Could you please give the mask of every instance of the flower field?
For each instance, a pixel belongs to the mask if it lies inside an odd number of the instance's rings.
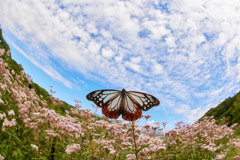
[[[147,122],[149,115],[142,116],[146,121],[145,125],[140,128],[137,122],[124,122],[118,121],[114,122],[107,118],[96,117],[90,109],[79,109],[82,107],[77,100],[76,108],[72,108],[63,114],[58,113],[54,110],[54,106],[61,104],[60,100],[51,96],[51,105],[49,105],[42,95],[37,95],[34,89],[29,89],[28,85],[32,83],[30,78],[22,70],[19,75],[15,73],[14,69],[10,67],[8,62],[11,57],[9,57],[10,50],[6,51],[2,48],[0,51],[0,140],[0,160],[25,159],[52,159],[56,160],[73,159],[109,160],[142,159],[167,159],[171,160],[202,159],[208,160],[215,159],[239,159],[240,154],[239,150],[240,146],[239,133],[240,135],[240,128],[237,123],[229,127],[225,124],[220,126],[215,124],[213,117],[205,117],[202,122],[196,122],[192,125],[181,122],[176,123],[175,129],[164,131],[165,122],[163,122],[163,128],[161,128],[160,123],[156,123],[151,127]]]

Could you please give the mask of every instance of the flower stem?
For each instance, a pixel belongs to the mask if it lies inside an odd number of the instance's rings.
[[[137,149],[135,137],[134,130],[135,132],[134,127],[134,122],[132,120],[132,125],[133,133],[133,137],[135,149],[136,160],[138,160]]]

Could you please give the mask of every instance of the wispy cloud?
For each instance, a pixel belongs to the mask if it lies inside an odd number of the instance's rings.
[[[67,0],[57,1],[51,0],[33,1],[29,0],[21,1],[8,0],[0,2],[0,21],[4,30],[18,39],[25,48],[21,53],[49,75],[71,88],[71,82],[62,77],[58,70],[74,70],[87,77],[104,83],[122,87],[130,85],[132,90],[145,90],[157,96],[160,100],[164,110],[179,115],[187,117],[189,121],[198,120],[209,108],[208,104],[218,102],[232,91],[239,87],[240,75],[239,59],[240,25],[240,3],[236,0],[229,1],[221,0],[204,1],[200,0],[193,1],[189,0],[180,1],[174,0],[168,1],[147,1],[131,0],[127,1],[109,0],[105,1],[93,0]]]

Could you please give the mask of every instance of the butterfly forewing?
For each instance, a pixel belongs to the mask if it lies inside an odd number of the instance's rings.
[[[138,104],[139,104],[139,107],[144,111],[146,111],[155,106],[158,106],[160,103],[158,99],[153,96],[149,94],[140,92],[132,91],[128,91],[127,94],[130,98]]]
[[[86,96],[87,99],[94,102],[98,107],[104,107],[108,102],[109,101],[114,100],[112,99],[117,98],[117,96],[121,95],[121,91],[117,90],[96,90],[98,91],[94,91],[90,93]]]

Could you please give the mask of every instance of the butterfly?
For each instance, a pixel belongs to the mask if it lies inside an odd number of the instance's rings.
[[[146,93],[134,91],[127,91],[123,88],[122,91],[116,90],[110,90],[106,89],[108,90],[97,90],[90,93],[86,96],[87,99],[94,102],[97,106],[102,108],[102,113],[107,117],[113,119],[117,119],[122,113],[122,118],[125,120],[130,121],[134,121],[142,117],[142,110],[146,111],[150,109],[155,106],[159,106],[160,102],[158,99],[151,95]]]

